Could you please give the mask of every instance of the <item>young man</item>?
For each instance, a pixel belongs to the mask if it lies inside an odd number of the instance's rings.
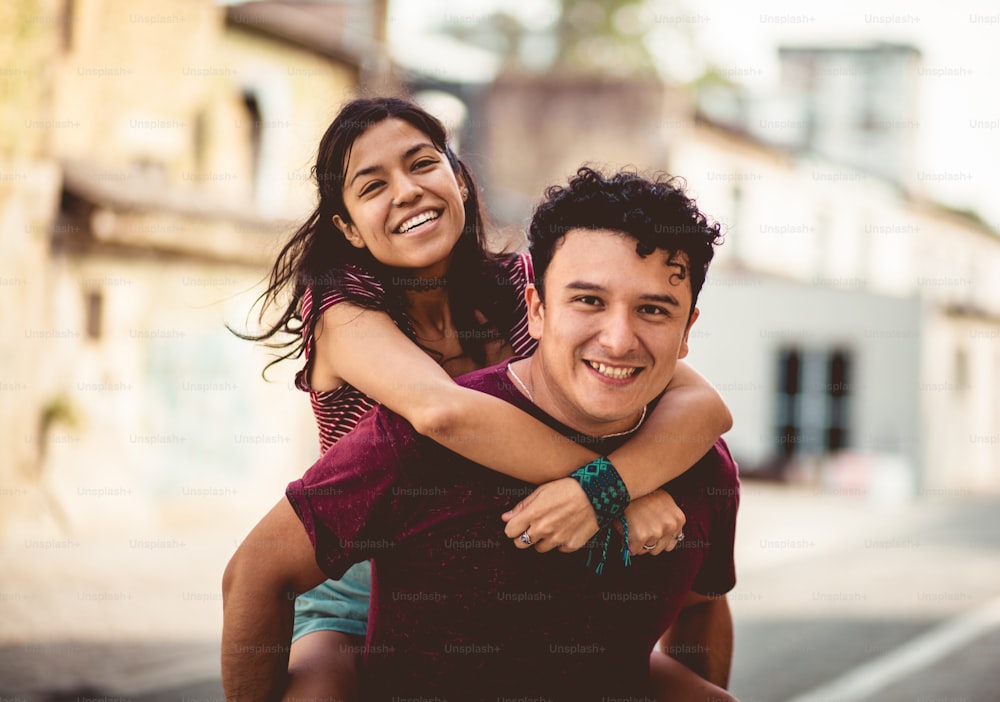
[[[682,698],[677,688],[658,688],[650,675],[650,650],[669,626],[669,650],[701,676],[673,675],[687,695],[723,698],[728,675],[732,624],[723,594],[735,584],[732,550],[738,494],[737,472],[723,441],[668,488],[687,516],[684,541],[670,553],[627,561],[617,556],[623,543],[613,540],[602,573],[588,567],[586,554],[519,550],[501,536],[499,518],[530,486],[476,465],[418,435],[398,415],[379,407],[307,472],[244,541],[226,569],[223,677],[228,699],[267,699],[284,689],[294,596],[363,559],[374,558],[371,614],[361,682],[364,699],[537,699]],[[527,293],[530,332],[540,341],[535,355],[465,376],[460,382],[514,404],[606,456],[636,430],[673,375],[677,360],[686,356],[688,332],[699,315],[695,303],[720,234],[675,186],[624,172],[609,178],[583,168],[566,188],[552,188],[532,220],[530,239],[537,280]],[[614,468],[594,465],[610,490],[588,487],[595,499],[614,498]],[[653,670],[678,664],[653,656]],[[532,543],[528,524],[521,541]]]

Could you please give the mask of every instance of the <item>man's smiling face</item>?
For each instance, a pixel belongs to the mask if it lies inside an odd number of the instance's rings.
[[[687,355],[687,335],[699,312],[691,312],[690,275],[678,275],[686,261],[683,254],[672,259],[667,251],[658,250],[643,258],[636,253],[637,240],[625,234],[608,230],[571,229],[557,244],[544,279],[544,304],[535,288],[528,289],[529,329],[540,345],[531,362],[532,395],[542,409],[576,430],[594,437],[626,430],[636,423],[644,406],[663,391],[675,372],[677,360]]]

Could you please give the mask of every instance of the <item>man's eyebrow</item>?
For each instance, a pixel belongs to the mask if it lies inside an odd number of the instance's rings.
[[[348,183],[348,187],[352,186],[355,181],[360,177],[378,172],[384,168],[380,165],[374,165],[358,170]],[[402,156],[402,160],[406,160],[425,148],[429,148],[437,150],[432,143],[421,142],[408,149]]]
[[[595,292],[607,294],[609,292],[607,288],[597,284],[584,281],[573,281],[566,285],[567,289],[585,292]],[[640,299],[650,302],[657,302],[677,307],[681,305],[674,296],[667,294],[647,294],[640,296]]]

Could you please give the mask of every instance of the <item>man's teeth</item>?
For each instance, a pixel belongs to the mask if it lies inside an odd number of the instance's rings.
[[[439,218],[438,212],[428,211],[413,217],[403,222],[398,229],[398,233],[404,233],[424,223]]]
[[[619,379],[630,377],[636,373],[638,369],[634,367],[615,367],[606,365],[602,363],[588,361],[589,365],[600,373],[610,378]]]

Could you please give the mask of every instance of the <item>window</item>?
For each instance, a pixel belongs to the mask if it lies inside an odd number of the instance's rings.
[[[64,0],[61,33],[61,37],[63,49],[68,53],[72,50],[72,40],[75,10],[75,0]]]
[[[798,415],[798,402],[800,391],[800,376],[801,352],[795,348],[779,351],[779,379],[777,405],[777,434],[778,454],[784,457],[790,457],[796,453],[795,446],[800,441],[800,428],[797,423]]]
[[[826,426],[826,438],[825,447],[828,452],[836,451],[847,447],[849,438],[849,423],[850,377],[850,356],[848,352],[841,350],[836,350],[829,356],[829,381],[826,387],[828,408]]]
[[[955,391],[960,392],[965,391],[969,386],[969,361],[968,354],[965,348],[960,347],[955,349],[954,362],[953,384]]]
[[[205,111],[201,110],[196,113],[194,117],[192,129],[192,136],[195,170],[200,173],[204,171],[207,158],[207,116]]]
[[[727,242],[731,242],[728,247],[733,253],[734,260],[738,261],[742,258],[741,253],[746,254],[746,247],[741,234],[737,233],[735,242],[732,237],[733,232],[739,232],[739,229],[742,224],[744,202],[745,200],[743,191],[738,183],[734,183],[730,190],[731,213],[727,228]]]
[[[262,132],[261,112],[257,97],[253,92],[245,91],[242,97],[246,115],[243,125],[247,127],[250,152],[250,181],[253,185],[253,193],[256,194],[256,186],[260,163]]]
[[[101,339],[102,331],[103,301],[103,294],[99,291],[92,290],[86,293],[85,298],[85,318],[87,339]]]
[[[814,455],[833,452],[850,446],[851,372],[851,353],[843,349],[817,350],[803,350],[796,347],[788,347],[778,351],[778,379],[775,430],[776,449],[779,456],[787,459],[799,454]]]

